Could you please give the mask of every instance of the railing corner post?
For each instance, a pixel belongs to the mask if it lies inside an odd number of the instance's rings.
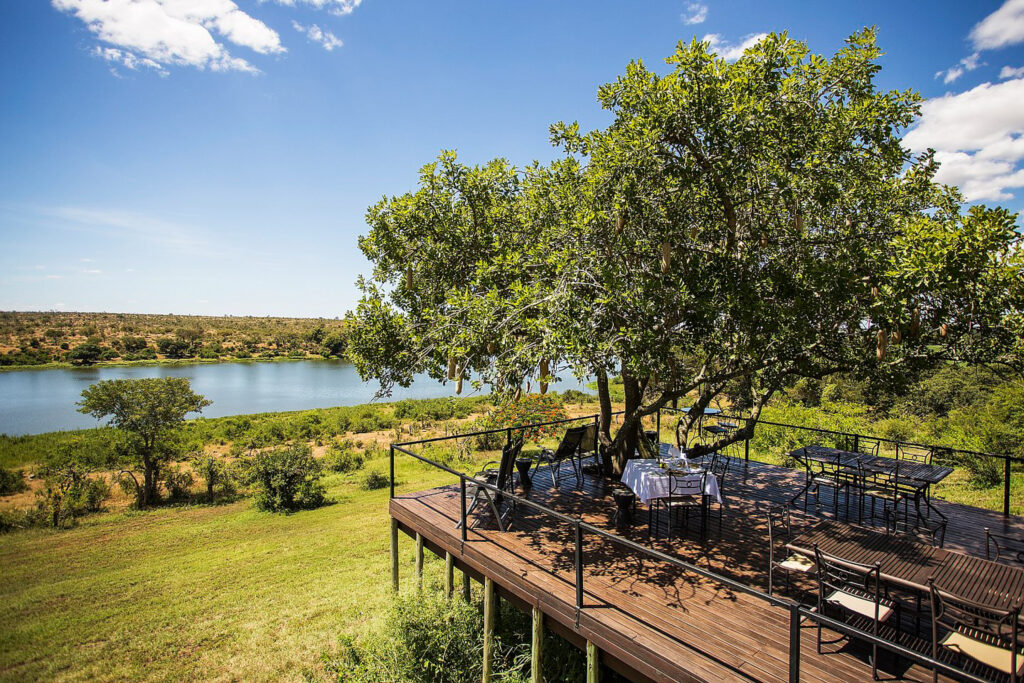
[[[460,475],[460,517],[461,539],[464,544],[467,540],[467,521],[466,498],[466,479],[465,475]]]
[[[395,498],[395,448],[393,444],[390,447],[389,465],[390,465],[389,489],[390,493],[389,498]]]
[[[1010,513],[1011,477],[1011,459],[1009,455],[1005,455],[1004,458],[1004,485],[1003,508],[1003,512],[1004,516],[1009,517]]]
[[[800,609],[799,604],[793,603],[789,608],[790,613],[789,644],[789,679],[790,683],[799,683],[800,673],[801,642],[800,627]]]
[[[575,539],[575,551],[574,555],[575,575],[576,619],[577,627],[578,625],[580,612],[583,607],[583,571],[584,567],[583,550],[583,530],[580,522],[577,518],[574,523]]]

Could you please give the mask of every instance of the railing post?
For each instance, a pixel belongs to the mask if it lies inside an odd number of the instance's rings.
[[[390,477],[389,481],[390,487],[390,498],[394,498],[395,494],[395,448],[392,444],[390,447]]]
[[[659,444],[660,444],[661,432],[661,408],[659,408],[656,415],[656,432],[657,430]]]
[[[576,621],[578,625],[580,611],[582,610],[583,606],[583,534],[581,525],[579,520],[574,521],[575,541],[575,552],[574,556],[575,574],[576,612]]]
[[[508,430],[507,428],[507,433],[506,446],[510,446],[512,442],[512,430],[510,427]]]
[[[599,431],[600,427],[599,422],[599,416],[595,414],[594,419],[594,441],[593,445],[594,451],[594,457],[595,465],[600,465],[599,458]]]
[[[466,480],[465,475],[460,475],[460,508],[461,530],[461,539],[464,544],[467,540],[467,521],[466,498]]]
[[[1003,507],[1003,513],[1007,518],[1010,514],[1011,473],[1011,460],[1008,455],[1004,457],[1004,484]]]
[[[749,462],[749,445],[750,439],[748,435],[744,440],[744,458],[745,462]]]
[[[800,652],[801,648],[800,621],[799,605],[795,603],[790,606],[789,651],[789,679],[790,683],[798,683],[800,676]]]
[[[859,452],[859,434],[854,434],[853,445],[853,451],[855,452]]]

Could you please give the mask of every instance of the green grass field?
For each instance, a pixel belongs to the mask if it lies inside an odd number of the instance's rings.
[[[218,506],[169,507],[150,511],[99,515],[85,520],[78,528],[60,532],[29,530],[0,537],[0,680],[297,680],[321,677],[319,658],[335,648],[340,633],[369,626],[386,602],[390,584],[388,545],[387,489],[366,492],[358,487],[364,473],[328,477],[329,492],[336,504],[284,516],[256,511],[250,499]],[[446,483],[445,476],[405,458],[399,460],[398,475],[405,491]],[[411,544],[405,542],[405,564],[411,569]],[[367,468],[386,469],[387,460],[375,460]]]

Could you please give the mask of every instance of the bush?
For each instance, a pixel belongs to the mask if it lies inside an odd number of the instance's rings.
[[[361,469],[364,463],[364,459],[362,454],[352,449],[352,447],[346,444],[333,444],[329,449],[327,454],[324,459],[324,464],[327,469],[334,472],[344,473]]]
[[[204,481],[208,502],[213,502],[218,495],[233,495],[236,491],[233,471],[229,464],[217,457],[207,454],[199,454],[193,458],[192,465],[199,477]]]
[[[0,496],[6,496],[26,490],[28,487],[21,470],[13,470],[0,467]]]
[[[252,458],[248,468],[248,478],[254,489],[254,500],[258,509],[270,511],[290,511],[319,507],[325,503],[326,490],[321,480],[323,472],[322,464],[314,458],[310,448],[304,445],[294,445],[259,453]]]
[[[513,426],[549,422],[565,419],[567,415],[558,397],[554,395],[526,394],[517,401],[510,401],[499,406],[489,413],[482,422],[492,429],[504,428]],[[537,442],[555,436],[564,430],[565,425],[557,424],[517,431],[527,441]]]
[[[362,484],[362,488],[369,491],[382,489],[389,486],[390,482],[389,476],[381,472],[375,470],[371,470],[365,476]]]
[[[195,480],[191,472],[172,466],[168,466],[163,473],[164,486],[169,500],[174,501],[178,501],[187,500],[191,494],[191,490]]]

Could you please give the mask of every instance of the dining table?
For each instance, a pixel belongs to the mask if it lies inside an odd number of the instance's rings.
[[[815,462],[845,470],[852,479],[859,472],[875,475],[886,475],[906,483],[913,492],[914,505],[918,519],[922,520],[932,512],[937,513],[941,519],[946,519],[945,515],[932,504],[928,495],[931,486],[940,482],[954,472],[953,468],[937,464],[897,459],[813,444],[796,449],[789,453],[790,457],[803,464],[809,471],[811,463]],[[791,504],[807,493],[813,482],[809,476],[804,486],[790,501]]]
[[[824,520],[792,539],[786,546],[791,551],[813,559],[816,547],[823,553],[851,562],[879,566],[880,577],[885,583],[921,594],[929,593],[929,579],[937,588],[999,610],[1009,610],[1024,599],[1024,569],[947,549],[939,548],[910,538],[835,520]]]
[[[621,478],[621,483],[629,487],[636,495],[638,500],[646,505],[657,499],[668,497],[670,484],[669,469],[673,470],[673,476],[678,486],[680,482],[698,482],[703,473],[702,468],[692,467],[682,458],[666,458],[634,458],[627,462]],[[722,499],[717,479],[711,472],[707,472],[703,494],[710,499],[722,504]]]

